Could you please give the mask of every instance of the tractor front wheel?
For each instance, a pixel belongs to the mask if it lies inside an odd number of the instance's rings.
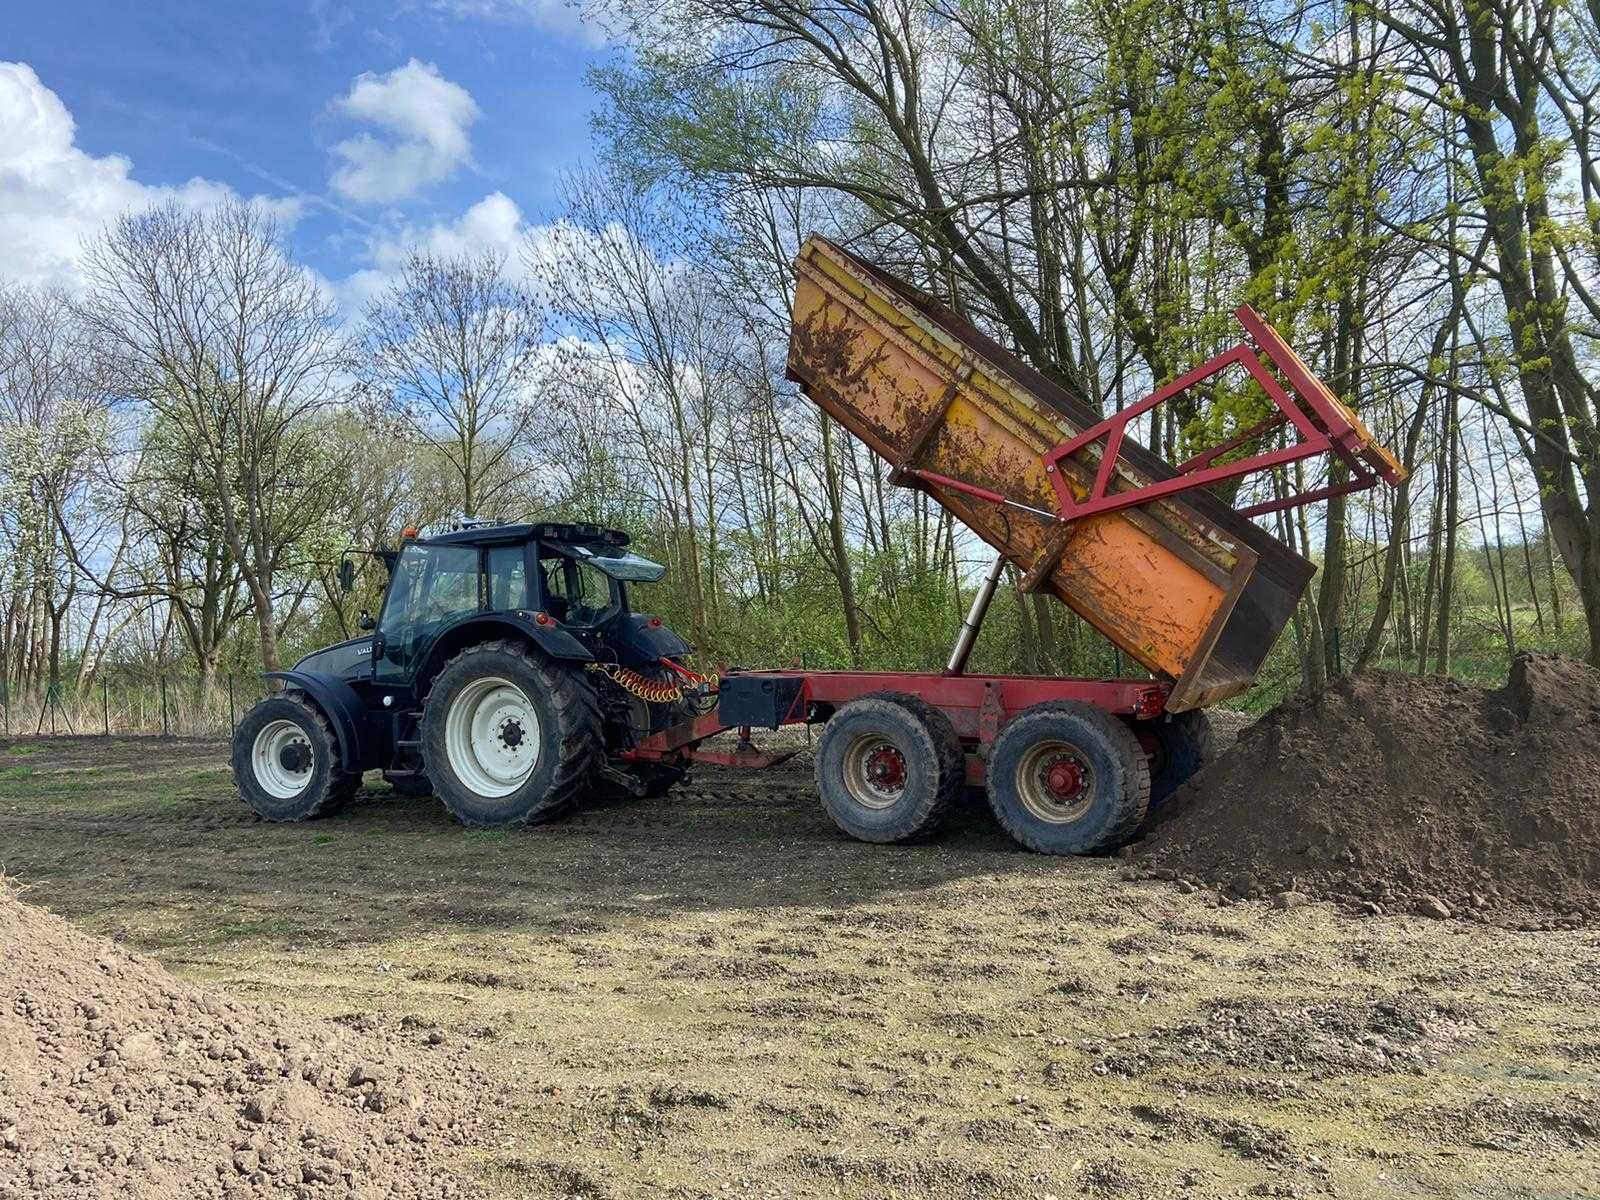
[[[497,826],[548,821],[563,812],[588,785],[600,743],[600,715],[594,693],[576,670],[539,660],[515,642],[494,641],[471,646],[454,657],[436,677],[425,701],[421,732],[424,763],[435,791],[458,819],[470,826]]]
[[[276,823],[308,820],[334,809],[350,797],[360,785],[361,775],[343,771],[337,741],[324,715],[309,702],[289,693],[264,699],[247,712],[234,731],[231,758],[232,772],[242,798],[259,817]]]

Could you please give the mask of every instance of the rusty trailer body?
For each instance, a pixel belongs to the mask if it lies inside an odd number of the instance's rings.
[[[800,250],[787,370],[811,399],[890,464],[894,482],[924,490],[997,551],[944,672],[738,671],[714,681],[694,677],[699,715],[640,739],[620,758],[679,770],[694,761],[761,768],[787,757],[757,750],[751,729],[822,723],[813,767],[822,804],[840,829],[858,839],[890,843],[925,836],[956,810],[964,787],[981,785],[1000,824],[1024,847],[1054,854],[1102,852],[1134,836],[1152,805],[1183,783],[1205,760],[1210,734],[1203,706],[1249,689],[1313,575],[1314,565],[1252,523],[1253,515],[1403,478],[1402,469],[1264,320],[1246,307],[1237,313],[1250,338],[1109,418],[1007,352],[937,301],[815,235]],[[966,659],[1007,561],[1021,570],[1021,588],[1055,595],[1156,677],[1112,680],[967,674]],[[1211,376],[1230,370],[1246,371],[1272,402],[1274,417],[1175,467],[1127,438],[1129,423]],[[1236,511],[1207,488],[1315,455],[1338,458],[1348,470],[1339,483]],[[741,737],[733,750],[707,748],[706,739],[736,727]],[[1294,435],[1270,450],[1250,448],[1279,425]]]
[[[788,373],[816,404],[892,465],[894,481],[922,489],[1022,571],[1022,589],[1051,593],[1156,676],[1172,682],[1168,711],[1193,710],[1250,688],[1315,569],[1313,565],[1204,488],[1213,483],[1313,454],[1335,453],[1352,465],[1351,489],[1402,477],[1398,465],[1255,313],[1239,312],[1258,345],[1231,351],[1106,422],[1080,397],[1029,367],[937,301],[815,235],[800,252]],[[1216,466],[1216,452],[1177,469],[1123,435],[1127,421],[1230,365],[1249,370],[1300,435],[1300,444],[1272,455]],[[1267,355],[1284,382],[1259,365],[1257,350]]]

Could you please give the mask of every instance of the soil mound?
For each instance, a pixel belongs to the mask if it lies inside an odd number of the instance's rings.
[[[440,1198],[478,1195],[449,1168],[458,1147],[480,1143],[489,1132],[481,1122],[488,1090],[485,1080],[427,1032],[386,1035],[252,1007],[181,982],[154,963],[17,900],[0,877],[0,1175],[0,1198],[50,1197],[54,1200],[251,1196]]]
[[[1442,917],[1467,914],[1519,925],[1568,925],[1600,918],[1600,669],[1553,655],[1522,654],[1514,660],[1507,685],[1490,691],[1447,679],[1375,672],[1342,679],[1316,697],[1293,697],[1242,732],[1235,745],[1170,799],[1135,854],[1136,863],[1162,876],[1209,882],[1236,896],[1274,896],[1286,908],[1307,895],[1340,900],[1370,912],[1395,911]]]

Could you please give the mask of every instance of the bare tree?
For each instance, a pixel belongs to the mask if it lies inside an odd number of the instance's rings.
[[[340,397],[350,358],[332,306],[312,276],[286,255],[275,220],[257,206],[230,200],[205,213],[169,205],[121,218],[87,247],[84,264],[92,289],[87,306],[89,321],[120,368],[130,393],[168,424],[216,496],[221,535],[249,593],[258,625],[263,665],[271,671],[279,666],[276,588],[279,572],[294,563],[297,544],[322,522],[338,463],[322,446],[313,416]]]
[[[0,292],[0,517],[11,573],[5,628],[0,647],[12,677],[57,685],[61,678],[65,624],[82,584],[62,537],[69,522],[80,523],[82,536],[96,540],[114,535],[86,502],[83,483],[109,432],[105,378],[97,371],[84,324],[70,299],[60,292],[11,289]],[[84,637],[92,638],[103,614],[96,609]]]
[[[366,308],[362,334],[361,377],[369,394],[404,419],[417,436],[447,458],[459,479],[461,510],[466,517],[498,513],[515,478],[503,469],[523,441],[530,409],[523,390],[544,326],[528,296],[506,276],[504,257],[487,252],[443,257],[420,251],[410,254],[396,279]]]
[[[722,508],[733,506],[720,492],[730,450],[727,421],[737,332],[706,275],[692,270],[674,253],[683,235],[667,213],[617,175],[579,172],[566,181],[567,216],[545,245],[529,247],[530,264],[565,333],[549,383],[568,420],[598,425],[606,408],[617,454],[624,456],[668,524],[673,555],[683,569],[694,636],[704,646],[719,566],[718,526]]]

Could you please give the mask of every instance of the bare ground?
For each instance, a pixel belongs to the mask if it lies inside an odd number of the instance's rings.
[[[884,849],[845,841],[822,816],[804,759],[763,777],[704,770],[664,801],[606,804],[546,828],[474,833],[454,825],[436,801],[394,798],[379,782],[339,817],[297,827],[258,824],[233,794],[221,744],[67,738],[10,743],[0,755],[0,867],[32,885],[27,899],[156,956],[181,976],[314,1017],[437,1028],[512,1091],[505,1144],[477,1152],[464,1168],[504,1197],[795,1196],[1600,1196],[1600,935],[1592,930],[1525,932],[1403,916],[1353,920],[1320,903],[1286,911],[1124,878],[1114,860],[1054,860],[1019,852],[982,812],[931,845]]]

